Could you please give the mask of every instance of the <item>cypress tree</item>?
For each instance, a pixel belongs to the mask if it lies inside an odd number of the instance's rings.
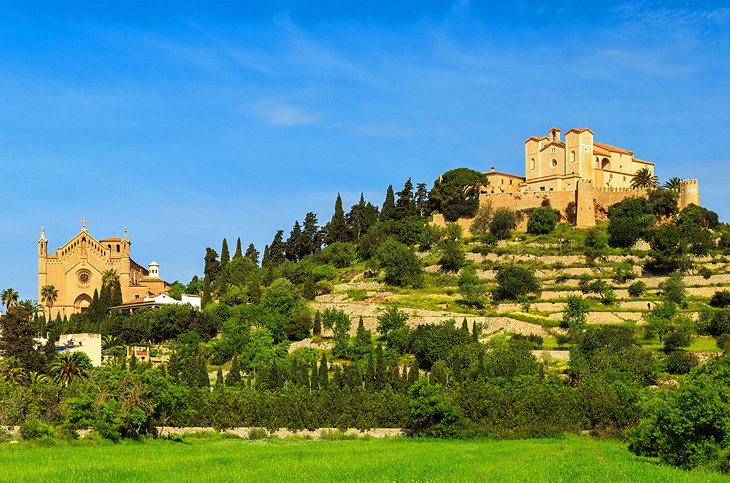
[[[302,241],[301,237],[302,237],[301,227],[298,221],[295,221],[294,225],[286,242],[285,255],[288,260],[293,261],[298,261],[303,256]]]
[[[249,295],[251,303],[256,305],[260,303],[261,295],[262,297],[262,292],[260,284],[258,280],[254,279],[249,285]]]
[[[325,244],[330,245],[337,242],[346,242],[350,240],[349,232],[340,194],[338,193],[336,200],[334,213],[331,220],[327,225],[326,229]]]
[[[468,326],[468,322],[466,318],[466,317],[463,318],[461,329],[461,333],[464,340],[468,340],[470,335]]]
[[[329,385],[329,376],[328,365],[326,357],[324,353],[322,353],[319,369],[318,376],[318,384],[321,389],[327,390]]]
[[[215,388],[218,389],[222,388],[224,384],[224,379],[222,370],[222,366],[219,366],[217,371]]]
[[[376,376],[375,367],[372,351],[368,356],[368,357],[365,375],[364,379],[365,389],[372,390],[375,388],[375,380]]]
[[[411,385],[417,381],[419,381],[418,380],[420,376],[419,371],[419,367],[417,359],[412,363],[408,375],[408,381],[409,385]]]
[[[313,324],[313,336],[321,336],[321,332],[322,328],[321,323],[321,314],[318,310],[315,314]]]
[[[241,377],[240,366],[238,361],[237,354],[234,353],[231,363],[231,368],[229,372],[226,377],[225,382],[226,386],[239,386],[241,382]]]
[[[312,212],[308,212],[305,216],[301,235],[302,253],[304,256],[316,253],[321,249],[322,239],[318,224],[317,215]]]
[[[233,258],[234,260],[242,258],[242,250],[241,241],[240,237],[237,238],[236,249]]]
[[[221,268],[227,264],[230,260],[230,256],[229,251],[227,240],[228,239],[224,238],[222,244],[220,259],[220,264]]]
[[[416,186],[415,201],[417,213],[421,218],[425,216],[426,207],[428,199],[428,194],[427,185],[424,183],[418,183]]]
[[[260,253],[259,252],[255,247],[253,243],[250,243],[244,256],[248,258],[252,261],[257,265],[259,264],[259,257]],[[268,245],[265,250],[265,257],[267,256],[266,254],[268,251]]]
[[[396,219],[395,198],[393,190],[392,185],[389,185],[386,193],[386,197],[382,208],[380,212],[380,221],[387,221]]]
[[[206,361],[202,354],[198,354],[195,358],[197,363],[197,383],[198,387],[203,388],[210,388],[210,381],[209,376],[207,370],[207,366]]]
[[[359,362],[355,362],[350,365],[351,366],[354,379],[354,386],[352,387],[362,388],[363,386],[363,379],[362,374],[360,368]]]
[[[271,244],[268,248],[268,259],[264,266],[267,268],[270,266],[274,267],[280,265],[285,259],[285,244],[283,240],[283,230],[278,230],[275,235],[273,239]]]
[[[372,335],[370,331],[365,329],[362,316],[360,316],[352,349],[353,355],[358,359],[363,357],[371,352],[373,348]]]
[[[387,384],[388,376],[387,367],[385,361],[383,348],[382,344],[378,344],[376,351],[375,381],[375,388],[379,390],[384,388]]]
[[[413,185],[410,177],[405,184],[403,190],[397,193],[398,197],[395,210],[397,219],[402,220],[412,216],[416,214],[416,207],[413,194]]]
[[[310,390],[313,391],[318,389],[319,385],[319,376],[317,368],[317,363],[315,360],[312,364],[311,370],[310,385]]]
[[[315,278],[314,274],[310,273],[306,278],[302,290],[302,295],[305,300],[309,300],[311,301],[315,300],[316,296],[316,285]]]
[[[472,326],[472,342],[477,343],[479,342],[479,330],[476,321],[473,321]]]
[[[343,371],[340,365],[335,365],[333,372],[333,383],[335,388],[339,389],[343,389],[345,384],[344,383]]]
[[[277,363],[276,359],[274,359],[270,367],[269,376],[269,388],[274,391],[283,387],[283,383],[282,376],[279,366]]]
[[[212,286],[218,276],[220,268],[220,263],[218,260],[218,253],[213,249],[207,246],[206,250],[206,254],[204,260],[204,285],[206,281],[210,287]]]
[[[133,353],[132,355],[129,359],[129,371],[131,372],[135,372],[137,368],[137,359],[135,355]]]

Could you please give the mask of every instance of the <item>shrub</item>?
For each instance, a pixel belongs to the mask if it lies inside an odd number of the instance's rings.
[[[515,212],[507,208],[500,208],[495,211],[489,226],[490,226],[490,233],[498,239],[508,239],[511,231],[515,229],[517,220]]]
[[[730,439],[730,358],[720,357],[711,360],[691,371],[685,383],[676,389],[658,392],[655,397],[647,401],[643,409],[643,416],[636,429],[629,433],[629,450],[637,455],[656,457],[669,464],[689,469],[716,460]]]
[[[557,211],[548,206],[543,206],[532,211],[529,216],[527,227],[527,232],[531,234],[546,234],[552,232],[556,227],[559,217]]]
[[[631,297],[640,297],[646,291],[647,287],[644,281],[638,281],[631,284],[628,288],[628,292]]]
[[[628,197],[620,202],[610,207],[609,211],[608,238],[608,244],[613,247],[625,248],[629,248],[641,238],[645,237],[649,226],[653,225],[654,219],[645,199],[637,197]]]
[[[393,239],[389,239],[379,247],[377,254],[377,260],[380,266],[385,272],[385,282],[391,285],[404,287],[409,286],[416,288],[420,288],[423,284],[423,276],[421,264],[417,257],[407,246],[400,243]]]
[[[579,331],[585,328],[589,307],[588,302],[579,296],[569,296],[562,316],[561,327],[570,329],[573,332]]]
[[[55,435],[55,431],[53,427],[37,419],[33,418],[27,420],[20,426],[19,433],[23,440],[27,440],[47,438],[51,438]]]
[[[319,280],[315,286],[317,295],[323,295],[332,293],[334,289],[334,284],[327,280]]]
[[[459,293],[462,297],[465,304],[470,306],[479,307],[483,306],[483,299],[482,299],[486,289],[483,283],[476,274],[475,270],[472,266],[468,266],[463,270],[459,277],[458,285],[459,287]]]
[[[613,271],[613,281],[617,283],[624,283],[635,278],[635,275],[633,269],[633,263],[629,259],[615,265]]]
[[[730,304],[730,290],[719,290],[714,293],[710,301],[710,306],[717,308],[727,308]]]
[[[705,266],[701,266],[697,271],[697,273],[703,277],[706,280],[710,279],[713,273],[713,271],[707,267]]]
[[[441,249],[442,255],[439,261],[439,264],[442,270],[448,272],[456,272],[464,265],[466,261],[464,253],[460,243],[452,240],[447,240],[442,242],[440,247]]]
[[[680,305],[684,304],[684,299],[686,295],[686,286],[680,273],[675,272],[663,282],[659,284],[659,288],[662,290],[663,298],[668,301]]]
[[[270,436],[268,432],[265,428],[255,427],[250,429],[247,438],[250,440],[259,440],[266,439]]]
[[[342,268],[349,267],[354,261],[356,257],[356,251],[354,246],[350,243],[336,242],[331,244],[317,254],[317,257],[325,263],[333,265],[338,268]]]
[[[353,301],[361,301],[366,299],[367,297],[367,291],[363,289],[348,289],[346,292],[349,299]]]
[[[535,275],[533,270],[517,265],[507,265],[502,267],[497,271],[496,278],[497,286],[494,290],[493,295],[496,300],[515,299],[519,296],[540,291],[540,285]]]
[[[667,372],[676,375],[688,374],[694,367],[698,365],[699,361],[696,355],[690,352],[680,351],[675,351],[667,354],[666,362]]]

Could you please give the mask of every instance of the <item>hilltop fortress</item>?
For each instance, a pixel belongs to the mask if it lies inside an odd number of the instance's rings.
[[[486,174],[490,184],[481,188],[480,206],[490,202],[493,209],[508,208],[518,213],[518,229],[525,232],[528,212],[546,204],[559,211],[562,222],[568,222],[580,227],[595,226],[596,220],[605,219],[610,206],[629,196],[646,196],[645,190],[631,188],[631,180],[636,172],[645,167],[654,174],[654,163],[636,158],[630,150],[594,141],[594,132],[586,128],[574,128],[567,131],[563,141],[560,128],[551,128],[546,136],[531,136],[525,142],[525,177],[495,171],[494,166]],[[698,180],[681,180],[679,204],[680,209],[692,203],[699,205]],[[442,214],[435,214],[433,222],[442,226],[446,223]],[[471,219],[459,219],[459,223],[465,231],[471,226]]]

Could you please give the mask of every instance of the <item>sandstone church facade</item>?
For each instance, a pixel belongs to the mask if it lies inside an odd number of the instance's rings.
[[[125,228],[123,238],[113,237],[97,240],[89,234],[86,225],[86,220],[82,220],[82,230],[54,253],[48,254],[48,242],[43,228],[38,243],[38,300],[42,303],[41,288],[46,285],[53,285],[59,294],[51,310],[50,317],[69,315],[86,310],[91,302],[95,290],[100,290],[102,286],[102,275],[109,270],[114,270],[118,276],[122,292],[122,300],[126,302],[139,298],[156,296],[166,292],[168,285],[159,275],[159,265],[153,261],[146,268],[134,261],[130,253],[131,244]]]
[[[579,227],[593,227],[598,219],[605,219],[609,207],[629,196],[646,196],[645,190],[631,188],[632,177],[640,170],[645,168],[654,175],[654,163],[636,158],[633,151],[615,146],[594,141],[594,132],[586,128],[574,128],[567,131],[563,140],[559,128],[551,128],[546,136],[531,136],[525,142],[525,177],[499,172],[493,167],[486,174],[490,184],[482,188],[480,195],[480,206],[490,202],[493,209],[508,208],[518,213],[518,229],[525,231],[527,219],[526,213],[543,205],[549,205],[560,213],[561,221],[572,223]],[[687,179],[680,182],[679,207],[700,203],[697,179]],[[433,222],[439,226],[445,223],[443,216],[436,214]],[[471,219],[458,220],[463,228],[469,228]]]

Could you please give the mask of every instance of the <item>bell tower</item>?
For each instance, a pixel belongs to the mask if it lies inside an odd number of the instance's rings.
[[[47,284],[47,259],[48,253],[47,251],[48,241],[45,235],[44,226],[41,229],[41,234],[38,241],[38,300],[41,300],[41,288]]]

